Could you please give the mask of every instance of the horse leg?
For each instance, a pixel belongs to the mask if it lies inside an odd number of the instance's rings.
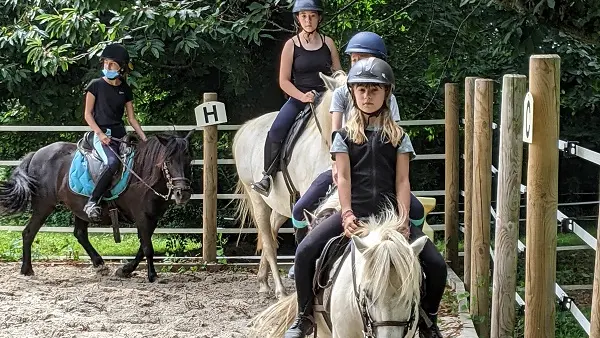
[[[88,222],[76,216],[75,215],[74,226],[74,235],[77,239],[80,244],[85,250],[89,256],[95,268],[99,268],[98,271],[104,270],[104,262],[102,258],[95,249],[92,245],[89,240],[88,231]]]
[[[258,274],[259,293],[268,293],[270,289],[268,282],[269,261],[268,258],[272,256],[276,259],[276,249],[274,249],[274,243],[269,217],[271,210],[261,197],[255,193],[249,193],[248,196],[250,198],[254,212],[254,220],[258,229],[259,243],[258,250],[261,250],[261,257]]]
[[[275,286],[275,293],[277,298],[280,299],[286,295],[285,289],[281,280],[277,264],[277,250],[275,246],[274,259],[269,260],[267,255],[267,260],[269,264],[272,273]],[[272,227],[272,234],[278,234],[279,229],[288,218],[278,213],[274,210],[272,210],[270,219],[270,223]]]
[[[120,277],[130,277],[131,275],[136,269],[143,258],[144,256],[144,252],[142,247],[141,244],[136,254],[135,258],[124,265],[115,272],[115,276],[116,275]]]
[[[23,247],[22,250],[22,259],[21,274],[29,276],[35,275],[31,263],[31,249],[33,241],[36,235],[49,215],[51,214],[55,206],[54,204],[43,204],[40,199],[34,197],[32,200],[32,215],[28,223],[22,232]]]
[[[269,292],[268,279],[269,266],[269,262],[267,259],[267,255],[261,254],[258,273],[258,278],[260,286],[259,293],[264,293]],[[270,224],[273,225],[274,233],[278,233],[280,228],[287,219],[287,217],[279,214],[273,210],[271,210]],[[279,278],[279,274],[274,274],[274,280],[276,284],[276,294],[280,294],[285,295],[285,291],[282,284],[280,288],[277,287],[277,281],[282,282]],[[277,268],[275,271],[278,272]],[[283,290],[283,293],[280,291]]]
[[[146,257],[147,263],[148,280],[153,283],[158,277],[155,269],[153,259],[154,251],[152,242],[151,238],[155,229],[157,225],[157,220],[151,220],[147,215],[143,215],[141,220],[137,222],[138,231],[141,247],[143,251],[143,255]],[[137,254],[136,259],[139,255],[139,249]]]

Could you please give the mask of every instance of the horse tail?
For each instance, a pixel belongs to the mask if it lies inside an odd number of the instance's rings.
[[[252,205],[249,194],[248,189],[244,183],[239,178],[235,188],[235,194],[243,195],[243,197],[238,199],[235,213],[235,217],[240,223],[240,228],[243,229],[245,225],[252,221],[253,215],[253,210]]]
[[[263,311],[251,320],[249,324],[249,331],[250,337],[271,338],[278,338],[283,337],[287,329],[293,322],[297,314],[298,307],[297,304],[297,295],[294,291],[294,293],[283,298]]]
[[[4,182],[0,182],[0,214],[12,214],[24,212],[32,196],[35,192],[36,186],[36,181],[28,175],[28,169],[35,152],[30,152],[24,157],[19,165],[15,169],[8,180]]]

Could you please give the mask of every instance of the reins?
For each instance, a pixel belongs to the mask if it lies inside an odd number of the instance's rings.
[[[112,147],[107,147],[112,151],[127,170],[131,173],[156,195],[166,200],[170,199],[172,191],[175,187],[173,183],[175,181],[179,181],[190,182],[190,180],[184,177],[180,177],[172,178],[170,173],[166,164],[167,162],[163,162],[162,169],[166,179],[167,179],[167,184],[168,192],[166,195],[161,193],[157,191],[153,188],[147,183],[131,168],[127,164]],[[121,139],[109,136],[109,139],[132,146],[134,145],[130,142],[124,141]]]

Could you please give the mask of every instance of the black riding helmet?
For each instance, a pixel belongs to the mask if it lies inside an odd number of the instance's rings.
[[[126,49],[122,44],[117,43],[113,43],[106,46],[102,52],[100,57],[102,61],[104,58],[113,60],[119,64],[123,72],[126,72],[130,70],[130,58],[129,54]]]
[[[302,11],[315,11],[319,13],[320,14],[322,14],[323,10],[322,4],[320,0],[296,0],[293,7],[292,11],[294,15]]]
[[[298,21],[298,13],[305,11],[313,11],[317,12],[320,16],[319,24],[322,20],[323,12],[323,8],[321,0],[296,0],[293,7],[292,11],[294,18],[294,22],[298,27],[302,27]]]
[[[390,65],[384,60],[374,57],[369,57],[358,61],[353,65],[348,74],[347,81],[347,85],[356,106],[356,101],[354,98],[354,94],[351,87],[357,84],[380,84],[388,87],[385,103],[389,107],[389,101],[391,94],[394,90],[395,86],[395,79],[393,71]]]

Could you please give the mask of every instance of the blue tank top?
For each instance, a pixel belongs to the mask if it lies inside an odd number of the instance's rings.
[[[328,75],[332,75],[332,65],[331,52],[325,41],[325,37],[321,34],[322,45],[319,49],[313,50],[307,50],[302,45],[301,39],[298,39],[300,46],[297,46],[294,42],[294,48],[292,70],[292,81],[297,88],[304,93],[313,90],[318,92],[322,92],[326,89],[322,80],[319,76],[319,72]]]

